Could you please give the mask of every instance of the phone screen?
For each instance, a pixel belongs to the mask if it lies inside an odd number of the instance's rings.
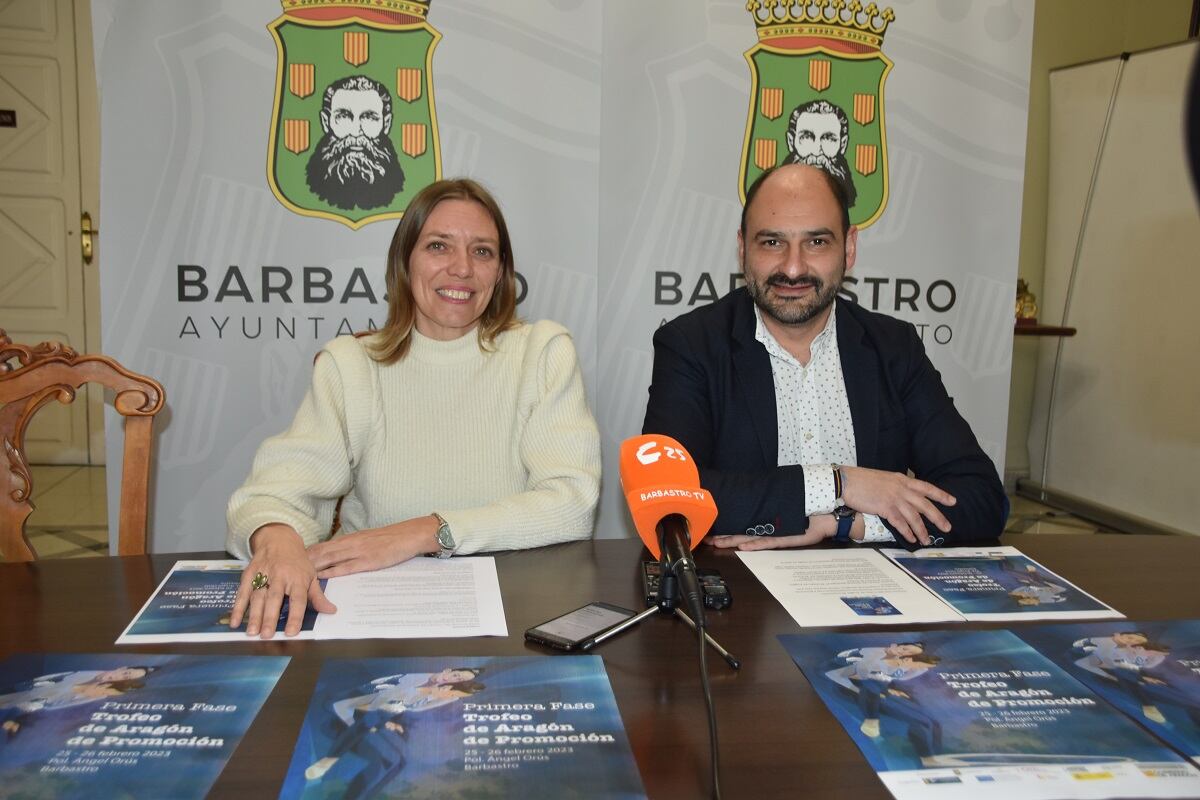
[[[632,616],[633,612],[615,606],[593,603],[541,624],[529,630],[526,636],[559,646],[572,645],[590,637]]]

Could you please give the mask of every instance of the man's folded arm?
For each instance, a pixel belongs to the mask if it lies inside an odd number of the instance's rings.
[[[906,417],[909,423],[913,473],[919,479],[935,485],[954,496],[957,502],[952,507],[935,503],[952,525],[951,530],[945,537],[946,545],[999,538],[1008,516],[1008,501],[993,462],[983,451],[969,425],[957,410],[946,390],[939,374],[925,353],[915,329],[910,329],[913,352],[912,368],[902,390]],[[926,527],[931,537],[944,535],[926,519]]]
[[[772,467],[757,471],[729,471],[711,468],[715,460],[714,424],[709,399],[709,383],[703,367],[691,356],[692,350],[684,336],[669,323],[654,334],[654,365],[643,432],[667,435],[679,441],[695,461],[699,469],[701,486],[711,492],[719,510],[712,530],[713,534],[740,534],[759,526],[774,525],[776,533],[801,533],[808,527],[805,512],[804,475],[802,466]]]
[[[718,516],[710,532],[715,535],[736,534],[801,534],[808,528],[808,518],[805,513],[803,489],[803,467],[796,465],[768,469],[755,472],[740,472],[700,468],[700,484],[712,493],[718,509]],[[688,443],[680,439],[686,448]]]

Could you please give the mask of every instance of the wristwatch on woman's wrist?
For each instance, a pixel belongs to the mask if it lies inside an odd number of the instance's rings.
[[[432,514],[438,522],[438,526],[436,536],[438,547],[437,553],[429,554],[440,558],[449,558],[454,554],[458,547],[452,535],[449,524],[440,514],[433,512]]]

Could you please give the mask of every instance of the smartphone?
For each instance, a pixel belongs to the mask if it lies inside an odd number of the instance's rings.
[[[697,574],[701,587],[705,607],[714,610],[722,610],[732,606],[732,597],[724,580],[717,570],[707,569],[697,569]],[[658,602],[658,595],[661,576],[661,564],[656,561],[644,561],[642,565],[643,583],[646,607],[655,606]]]
[[[558,649],[575,650],[580,643],[633,616],[635,612],[613,605],[600,602],[594,602],[528,629],[525,633],[525,639]]]

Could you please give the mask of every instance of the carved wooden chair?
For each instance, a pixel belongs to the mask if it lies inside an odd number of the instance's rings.
[[[119,524],[118,555],[144,554],[147,549],[147,511],[154,417],[164,405],[164,388],[153,379],[130,372],[106,356],[80,355],[62,343],[46,342],[30,347],[13,343],[4,330],[0,329],[0,464],[0,551],[8,561],[29,561],[37,558],[24,531],[25,521],[32,512],[32,478],[24,446],[25,429],[35,414],[53,399],[65,404],[74,401],[78,387],[93,381],[115,392],[114,407],[126,419]]]

